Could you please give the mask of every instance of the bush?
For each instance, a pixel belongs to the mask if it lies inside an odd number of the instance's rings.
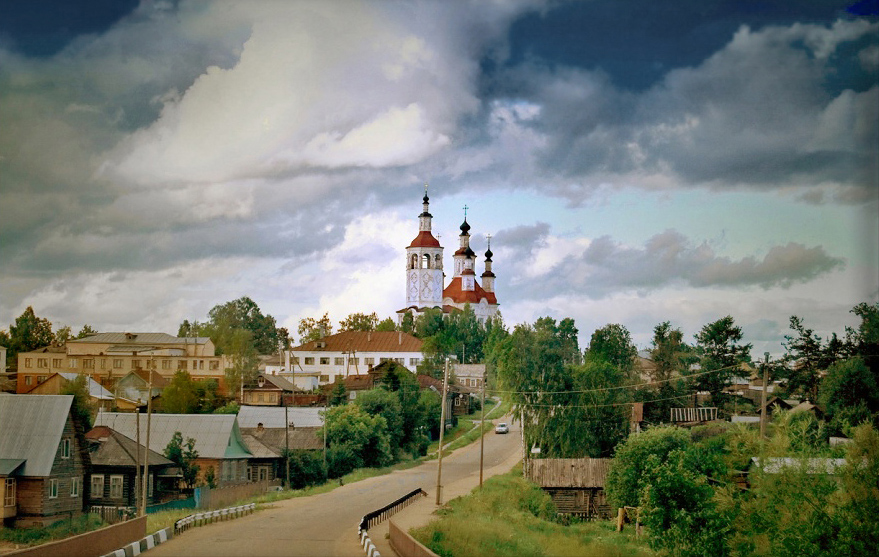
[[[322,483],[327,479],[327,472],[324,466],[323,456],[321,452],[297,450],[289,452],[288,457],[290,468],[290,488],[295,489],[300,489],[305,487]],[[279,476],[286,477],[286,467],[279,470]]]

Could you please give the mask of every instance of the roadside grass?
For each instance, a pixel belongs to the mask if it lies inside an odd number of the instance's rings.
[[[475,555],[498,557],[530,555],[575,556],[652,556],[656,554],[648,548],[646,538],[636,538],[633,532],[616,533],[614,521],[575,522],[567,526],[554,521],[555,509],[549,496],[522,477],[520,465],[509,473],[488,479],[482,490],[476,489],[467,496],[453,499],[437,513],[439,517],[426,526],[415,529],[411,532],[416,539],[441,557]]]
[[[71,519],[61,520],[45,528],[36,527],[24,528],[0,528],[0,541],[23,546],[36,545],[77,535],[101,528],[108,525],[97,515],[89,513]]]

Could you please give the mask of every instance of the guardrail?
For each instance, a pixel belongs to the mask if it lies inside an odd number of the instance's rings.
[[[419,488],[407,494],[386,506],[371,512],[364,515],[358,527],[358,535],[362,547],[366,553],[367,557],[382,557],[368,535],[368,529],[372,526],[381,522],[389,518],[413,502],[418,495],[428,496],[423,489]]]
[[[189,515],[175,522],[174,529],[174,535],[177,535],[191,528],[218,521],[226,520],[232,518],[236,518],[245,514],[249,514],[255,510],[256,504],[251,502],[250,504]]]

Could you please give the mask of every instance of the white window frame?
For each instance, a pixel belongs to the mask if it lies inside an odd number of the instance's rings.
[[[103,498],[104,494],[105,478],[103,474],[92,474],[90,479],[91,483],[91,494],[90,494],[92,498]]]
[[[6,477],[5,480],[4,503],[4,507],[12,507],[16,506],[16,478],[12,477]]]
[[[81,492],[81,488],[82,478],[78,477],[72,477],[71,480],[70,497],[79,497]]]
[[[109,497],[112,499],[122,499],[124,495],[124,475],[110,475],[110,488]],[[114,486],[118,484],[118,496],[115,495]],[[114,480],[118,480],[118,483],[114,481]]]
[[[49,499],[54,499],[58,497],[58,479],[50,479],[49,484]]]
[[[71,442],[70,438],[62,438],[60,450],[62,459],[69,459],[71,455]]]

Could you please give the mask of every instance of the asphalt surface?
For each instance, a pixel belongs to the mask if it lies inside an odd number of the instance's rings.
[[[357,535],[357,527],[363,515],[386,505],[419,487],[429,493],[427,497],[400,513],[410,527],[429,520],[436,503],[437,461],[433,460],[416,467],[342,486],[328,493],[279,501],[272,507],[241,518],[194,528],[149,551],[150,557],[175,556],[189,557],[208,556],[364,556]],[[444,502],[471,489],[478,484],[480,443],[476,442],[443,457],[442,477]],[[485,436],[484,477],[509,470],[521,456],[520,436],[518,426],[511,426],[510,433],[505,435],[489,433]],[[384,556],[393,555],[384,537],[388,527],[384,524],[372,528],[369,532]],[[493,421],[510,423],[509,416]]]

